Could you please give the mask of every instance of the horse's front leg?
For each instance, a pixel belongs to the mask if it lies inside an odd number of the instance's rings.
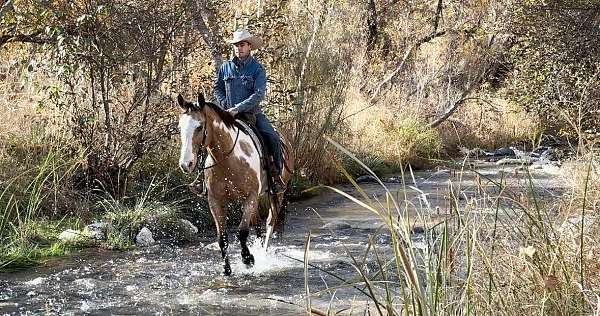
[[[226,228],[227,216],[226,209],[219,203],[209,194],[209,198],[208,198],[210,209],[214,219],[217,231],[218,241],[221,253],[222,259],[224,263],[224,270],[223,274],[226,276],[231,276],[231,269],[227,253],[228,245],[228,238]]]
[[[259,221],[257,194],[251,194],[243,203],[243,213],[242,218],[240,224],[238,228],[238,237],[240,241],[241,248],[241,252],[243,263],[248,266],[252,266],[255,261],[253,256],[250,252],[247,245],[247,239],[249,235],[250,226],[256,226]]]

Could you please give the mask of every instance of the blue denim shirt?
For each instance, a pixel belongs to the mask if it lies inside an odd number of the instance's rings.
[[[234,108],[240,113],[247,112],[255,114],[263,113],[260,107],[260,102],[265,98],[267,78],[265,69],[254,57],[250,56],[242,63],[236,56],[231,60],[224,62],[220,67],[214,87],[214,95],[221,107],[225,109]]]

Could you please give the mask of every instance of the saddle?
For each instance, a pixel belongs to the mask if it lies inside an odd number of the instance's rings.
[[[276,170],[273,159],[271,159],[271,155],[268,150],[264,139],[256,127],[256,119],[255,115],[248,113],[241,113],[236,116],[236,126],[243,132],[249,135],[258,151],[260,159],[269,179],[268,183],[269,185],[269,189],[271,189],[272,181],[271,182],[272,177]]]

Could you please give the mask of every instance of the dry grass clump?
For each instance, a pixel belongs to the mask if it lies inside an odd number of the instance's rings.
[[[353,288],[358,290],[357,295],[370,302],[370,312],[382,315],[582,315],[600,312],[597,293],[600,289],[600,264],[597,259],[600,252],[600,223],[590,211],[588,196],[583,192],[583,196],[567,194],[560,196],[541,198],[544,189],[538,188],[527,172],[518,179],[491,179],[464,167],[448,182],[448,191],[444,193],[447,203],[443,209],[432,209],[425,201],[429,198],[412,185],[401,188],[399,192],[392,192],[382,185],[387,194],[379,199],[369,196],[355,183],[360,199],[338,189],[332,189],[379,216],[385,225],[384,234],[392,236],[388,249],[370,240],[365,254],[348,254],[357,272],[355,278],[345,280],[340,284],[329,284],[330,289]],[[560,216],[562,205],[567,205],[575,196],[581,199],[581,208],[574,207],[572,215],[579,214],[578,218]],[[417,235],[410,232],[414,219],[426,227],[424,232]],[[353,154],[336,143],[332,143],[340,150],[354,158]],[[334,311],[348,306],[333,306],[331,302],[327,310]],[[355,260],[359,258],[372,258],[372,264]],[[463,179],[469,175],[480,180],[472,182]],[[327,294],[327,289],[318,292],[311,288],[311,293]]]
[[[0,80],[0,107],[3,109],[0,112],[0,136],[29,134],[32,126],[32,120],[36,114],[36,103],[39,98],[36,94],[29,91],[26,86],[26,81],[28,73],[26,70],[27,64],[11,63],[4,61],[0,63],[0,76],[3,80]],[[3,48],[0,53],[5,54],[9,54]],[[23,76],[19,76],[22,72]]]
[[[595,216],[599,215],[598,210],[600,198],[600,165],[598,162],[597,154],[593,153],[587,153],[581,157],[564,162],[562,167],[565,171],[563,176],[565,181],[571,189],[567,194],[570,197],[562,207],[564,215],[568,216],[579,213],[584,206],[585,201],[586,212],[590,215]]]
[[[469,148],[479,147],[491,150],[518,143],[523,143],[531,147],[536,147],[539,136],[539,128],[532,116],[503,99],[495,98],[488,100],[474,100],[464,105],[452,118],[440,125],[439,129],[446,149],[451,153],[461,146]]]
[[[0,189],[2,193],[0,197],[0,207],[4,221],[13,219],[15,211],[10,204],[22,209],[35,208],[36,216],[60,216],[74,211],[78,202],[73,183],[71,178],[81,166],[82,159],[79,149],[72,146],[72,142],[63,133],[59,133],[55,120],[57,113],[50,107],[43,106],[50,92],[50,86],[54,80],[48,77],[46,67],[39,54],[33,47],[26,45],[15,45],[1,48],[0,52],[9,56],[20,56],[20,58],[10,58],[0,62],[0,75],[3,79],[0,83],[0,105],[3,109],[0,113]]]
[[[366,104],[358,91],[353,90],[348,93],[347,105],[349,137],[343,143],[361,156],[375,156],[387,164],[399,166],[408,163],[418,168],[433,164],[435,159],[439,158],[443,152],[443,140],[437,130],[429,128],[424,121],[415,110],[408,107],[400,111],[395,111],[390,107],[380,104],[390,104],[395,97],[388,94],[383,101],[368,108]]]
[[[600,252],[598,233],[600,229],[596,224],[584,224],[585,229],[581,231],[581,221],[566,218],[557,215],[561,208],[556,206],[571,198],[565,196],[556,201],[541,202],[535,193],[531,192],[519,195],[518,204],[506,211],[500,211],[499,217],[491,222],[489,218],[472,219],[466,222],[465,228],[478,234],[471,239],[473,254],[473,268],[469,277],[472,281],[468,284],[473,294],[473,311],[495,314],[526,314],[563,315],[586,314],[597,307],[597,301],[594,293],[599,289],[598,274],[600,266],[594,254]],[[516,202],[517,198],[505,193],[505,197],[489,196],[490,202],[497,198],[504,199],[508,202]],[[456,256],[457,265],[465,265],[470,260]],[[459,233],[453,236],[455,243],[463,239]],[[462,233],[462,229],[456,230]]]

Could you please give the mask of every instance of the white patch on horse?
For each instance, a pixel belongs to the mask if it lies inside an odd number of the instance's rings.
[[[180,161],[179,159],[180,166],[186,166],[194,159],[193,146],[193,137],[195,131],[202,123],[195,119],[189,114],[184,114],[180,117],[179,124],[181,140],[181,146]]]
[[[207,155],[205,162],[204,168],[207,168],[215,164],[215,162],[212,157],[211,155]]]
[[[224,122],[213,121],[214,126],[221,129],[226,131],[230,134],[232,142],[237,139],[234,150],[232,154],[237,158],[248,163],[251,169],[256,175],[258,182],[258,190],[257,195],[261,193],[263,189],[263,185],[264,181],[262,172],[260,157],[257,150],[254,145],[254,143],[250,136],[240,131],[238,136],[238,128],[230,128],[226,126]],[[245,153],[241,147],[241,142],[244,141],[252,146],[252,151],[249,156]]]

